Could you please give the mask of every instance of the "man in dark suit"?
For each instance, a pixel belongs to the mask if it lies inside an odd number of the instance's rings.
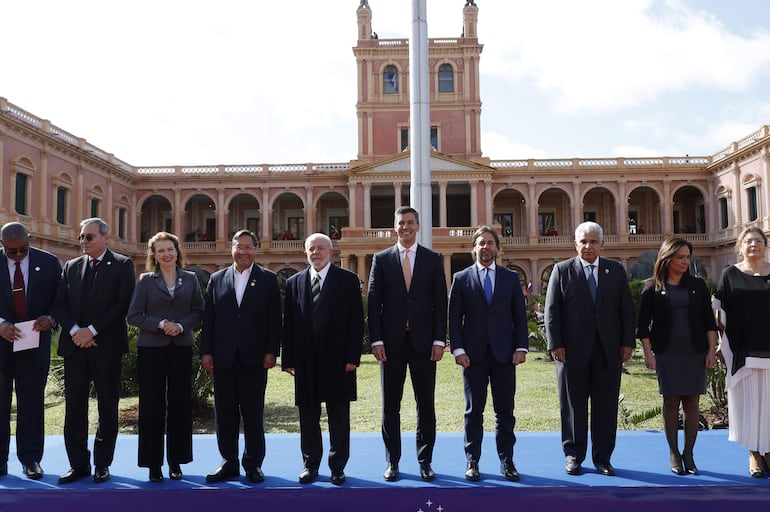
[[[59,479],[60,484],[71,483],[91,474],[90,455],[88,448],[88,405],[90,382],[94,383],[98,405],[98,424],[94,444],[94,483],[102,483],[110,479],[109,467],[113,459],[118,430],[118,408],[122,382],[121,367],[123,354],[128,351],[126,316],[136,280],[134,265],[131,259],[109,250],[110,226],[101,218],[89,218],[81,222],[79,238],[83,256],[65,262],[57,294],[55,315],[62,328],[59,341],[58,354],[64,358],[65,384],[65,417],[64,434],[65,446],[71,467]]]
[[[515,366],[525,362],[528,345],[526,307],[518,273],[495,264],[499,243],[498,234],[491,228],[483,225],[473,235],[473,256],[477,263],[454,275],[449,301],[449,328],[452,350],[457,364],[462,366],[466,407],[464,419],[466,466],[466,480],[480,481],[478,465],[484,432],[483,417],[487,396],[487,387],[491,384],[493,404],[496,418],[496,442],[501,472],[507,480],[518,482],[520,478],[513,461],[515,417],[513,413],[515,389]]]
[[[240,230],[232,238],[233,265],[213,273],[207,287],[200,340],[200,354],[202,367],[209,373],[213,372],[217,443],[223,460],[218,468],[206,476],[206,482],[219,482],[239,477],[238,448],[241,417],[243,421],[245,447],[241,463],[249,481],[257,483],[265,480],[261,467],[265,454],[264,415],[264,401],[268,370],[275,366],[280,347],[281,315],[280,293],[276,274],[254,263],[257,245],[257,237],[249,230]]]
[[[29,233],[19,222],[9,222],[0,229],[0,237],[3,247],[0,251],[0,334],[3,339],[0,343],[0,476],[7,474],[7,464],[9,452],[12,393],[15,386],[17,417],[16,439],[17,453],[26,477],[34,480],[42,478],[43,471],[40,465],[44,447],[44,401],[46,381],[49,369],[51,332],[55,325],[53,306],[61,273],[61,264],[53,254],[29,246]],[[32,329],[39,332],[39,344],[37,348],[14,351],[14,343],[22,338],[22,332],[15,324],[33,320]]]
[[[580,474],[587,450],[588,414],[588,402],[591,401],[591,427],[592,459],[597,470],[604,475],[614,476],[615,471],[610,461],[616,438],[618,402],[622,363],[630,358],[635,345],[634,332],[634,312],[626,271],[619,263],[599,256],[604,247],[602,227],[594,222],[585,222],[577,227],[574,235],[578,257],[556,264],[551,274],[546,297],[545,324],[549,351],[556,361],[561,417],[562,441],[566,462],[565,471],[571,475]]]
[[[305,251],[310,267],[290,278],[286,284],[283,333],[282,368],[295,377],[295,402],[299,409],[301,444],[304,468],[299,477],[300,483],[311,483],[317,476],[322,454],[322,437],[320,425],[321,402],[325,402],[328,417],[330,446],[328,462],[331,470],[331,483],[341,485],[345,480],[344,469],[349,457],[350,421],[350,401],[356,400],[356,369],[360,362],[364,328],[363,307],[359,280],[356,274],[331,263],[332,240],[322,233],[314,233],[305,240]]]
[[[399,242],[393,247],[375,254],[373,258],[368,288],[368,316],[372,353],[381,364],[381,375],[383,395],[382,433],[386,451],[387,466],[383,476],[386,481],[398,480],[401,451],[400,408],[407,368],[409,368],[417,408],[416,446],[421,478],[429,482],[436,477],[431,465],[436,434],[435,399],[436,364],[443,356],[446,338],[447,291],[442,256],[416,243],[416,236],[420,226],[418,212],[410,207],[401,207],[395,211],[394,226]]]

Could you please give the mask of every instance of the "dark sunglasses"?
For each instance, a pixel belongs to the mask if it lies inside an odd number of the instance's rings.
[[[96,235],[92,234],[87,234],[85,235],[81,234],[78,236],[78,240],[81,241],[85,240],[89,242],[95,239],[96,237]]]
[[[29,246],[28,245],[15,249],[4,248],[6,254],[12,256],[19,254],[26,254],[29,250]]]

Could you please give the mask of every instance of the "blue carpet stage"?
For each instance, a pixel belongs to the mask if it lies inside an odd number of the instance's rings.
[[[161,510],[201,510],[222,507],[228,510],[242,506],[246,510],[375,511],[444,512],[514,509],[521,511],[554,509],[568,504],[571,511],[596,511],[651,512],[694,510],[701,512],[733,510],[761,503],[765,506],[770,498],[770,479],[756,479],[748,476],[748,454],[739,445],[727,441],[727,430],[700,432],[695,457],[700,476],[675,476],[668,469],[668,453],[662,431],[620,431],[613,461],[618,477],[607,477],[597,474],[589,462],[580,476],[566,476],[558,433],[518,433],[515,462],[522,476],[521,483],[508,482],[499,474],[493,434],[487,434],[480,466],[482,481],[475,483],[466,482],[462,433],[439,433],[433,464],[437,479],[429,484],[420,480],[414,454],[414,434],[405,433],[400,480],[394,483],[383,482],[381,475],[385,465],[380,434],[368,433],[352,434],[351,459],[346,469],[347,482],[338,489],[329,482],[329,469],[323,465],[317,482],[303,486],[296,481],[301,468],[298,434],[269,435],[264,469],[267,479],[261,484],[251,484],[244,479],[217,484],[205,484],[205,474],[217,467],[219,459],[214,435],[196,435],[194,442],[195,462],[183,466],[185,480],[154,484],[147,481],[147,469],[136,467],[137,438],[129,435],[120,435],[110,481],[96,486],[89,478],[67,486],[57,486],[58,476],[68,468],[62,436],[48,436],[42,465],[46,473],[41,481],[29,481],[22,475],[12,441],[8,475],[0,479],[0,511],[71,509],[122,511]]]

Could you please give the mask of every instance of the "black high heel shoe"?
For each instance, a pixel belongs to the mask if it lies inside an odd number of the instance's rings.
[[[685,474],[685,470],[683,466],[682,455],[675,452],[670,452],[670,464],[671,472],[675,474],[680,476]]]
[[[694,462],[693,455],[692,453],[682,453],[682,459],[684,466],[684,468],[688,474],[693,475],[698,475],[698,470]]]

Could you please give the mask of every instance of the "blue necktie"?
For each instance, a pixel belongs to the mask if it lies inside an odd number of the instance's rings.
[[[593,269],[597,267],[594,265],[587,265],[589,272],[587,277],[589,290],[593,301],[596,302],[597,290],[597,283],[593,273]]]
[[[493,296],[492,282],[491,281],[489,268],[485,268],[485,276],[483,284],[486,300],[488,304],[491,304]]]
[[[320,299],[320,284],[321,278],[320,280],[320,275],[317,274],[313,280],[311,288],[311,293],[313,305],[315,308],[318,304]]]

